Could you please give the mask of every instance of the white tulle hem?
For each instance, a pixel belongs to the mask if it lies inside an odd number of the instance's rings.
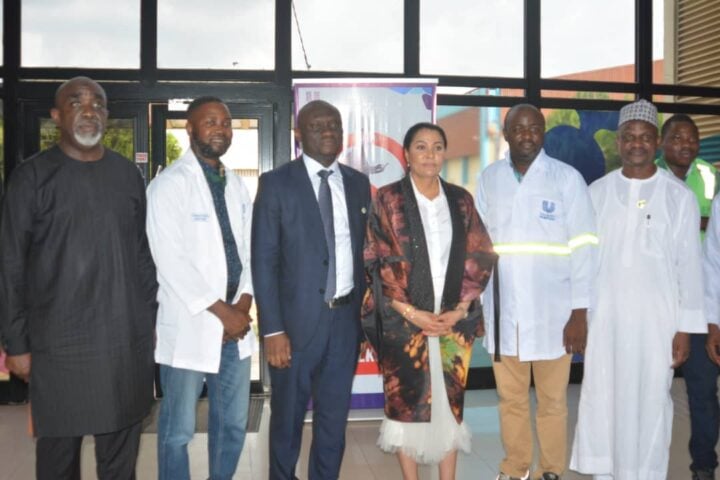
[[[470,454],[472,434],[464,422],[458,424],[451,410],[445,385],[441,361],[439,341],[438,337],[428,337],[428,349],[430,368],[432,400],[430,422],[401,422],[385,418],[382,423],[377,444],[382,450],[391,453],[395,453],[399,450],[420,464],[437,464],[450,453],[456,449]]]
[[[423,464],[437,464],[453,451],[457,450],[470,453],[472,435],[464,422],[458,425],[453,418],[453,424],[437,425],[433,423],[414,423],[400,422],[385,418],[382,423],[380,430],[380,434],[377,444],[384,452],[395,453],[399,450],[417,462]]]

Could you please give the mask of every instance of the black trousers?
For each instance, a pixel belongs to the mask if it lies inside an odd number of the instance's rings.
[[[142,421],[117,432],[95,435],[95,449],[97,478],[101,480],[135,480],[135,468],[138,452]],[[76,437],[38,437],[36,443],[36,476],[38,480],[80,480],[80,457],[81,447],[83,436]]]

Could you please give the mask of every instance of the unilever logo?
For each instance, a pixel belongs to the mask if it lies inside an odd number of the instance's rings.
[[[542,219],[554,221],[556,217],[554,213],[556,209],[556,205],[554,201],[544,200],[542,202],[542,212],[539,217]]]

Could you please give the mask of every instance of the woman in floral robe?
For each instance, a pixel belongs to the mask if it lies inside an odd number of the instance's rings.
[[[364,254],[370,289],[366,295],[363,307],[363,329],[378,355],[384,377],[385,415],[378,444],[383,450],[397,453],[405,480],[417,478],[417,463],[439,463],[440,479],[453,479],[458,449],[470,451],[470,432],[462,421],[464,394],[474,338],[484,333],[482,316],[477,299],[487,283],[496,257],[487,233],[475,209],[471,195],[462,188],[445,182],[439,177],[447,144],[444,131],[436,125],[423,123],[413,126],[406,135],[403,145],[410,172],[402,180],[379,189],[371,207]]]

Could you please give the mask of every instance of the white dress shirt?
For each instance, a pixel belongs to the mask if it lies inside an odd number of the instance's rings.
[[[350,293],[354,286],[352,251],[349,220],[342,175],[338,164],[335,160],[327,169],[333,172],[328,178],[332,200],[335,237],[336,272],[336,298],[344,296]],[[321,164],[307,155],[303,155],[303,160],[307,170],[316,198],[318,198],[321,179],[317,172],[325,169]]]
[[[434,312],[439,313],[443,294],[452,238],[452,226],[449,206],[443,188],[439,185],[439,194],[432,200],[424,196],[417,188],[411,176],[411,181],[417,202],[427,245],[434,292]]]

